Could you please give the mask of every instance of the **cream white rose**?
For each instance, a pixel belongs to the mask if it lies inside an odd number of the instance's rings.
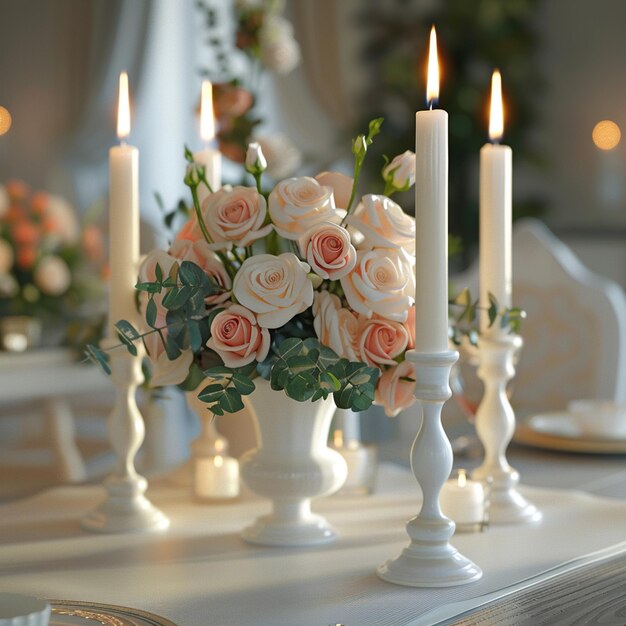
[[[223,188],[207,197],[201,207],[206,227],[209,233],[215,249],[230,249],[233,244],[238,247],[244,247],[265,236],[272,230],[271,224],[263,225],[267,211],[265,198],[255,188],[236,186],[231,189]]]
[[[299,64],[301,56],[299,45],[293,35],[293,28],[290,22],[280,15],[271,15],[266,17],[259,34],[260,56],[263,65],[270,70],[280,74],[285,74],[290,72]]]
[[[347,209],[348,203],[351,195],[354,178],[338,172],[331,172],[325,171],[315,176],[315,179],[322,185],[332,188],[335,204],[337,208]]]
[[[180,352],[182,353],[175,360],[169,360],[166,352],[162,352],[157,358],[152,360],[153,368],[150,384],[151,387],[160,387],[168,385],[176,385],[181,383],[187,378],[193,359],[193,352],[189,349]]]
[[[245,160],[245,169],[252,174],[263,172],[267,167],[267,161],[264,155],[261,147],[258,142],[252,142],[248,145]]]
[[[208,297],[204,300],[208,304],[216,304],[221,303],[229,299],[232,286],[232,282],[222,262],[204,240],[195,241],[185,240],[178,240],[173,243],[170,249],[169,254],[183,261],[188,261],[192,262],[198,266],[222,288],[222,292],[216,294]]]
[[[8,274],[8,273],[12,266],[14,261],[14,254],[12,246],[4,239],[0,239],[0,274]]]
[[[278,183],[269,196],[269,212],[276,231],[284,238],[292,240],[297,240],[307,231],[314,226],[326,221],[334,223],[340,222],[344,213],[336,209],[331,188],[319,184],[315,179],[308,177],[296,177],[287,179]]]
[[[409,307],[415,302],[415,280],[412,266],[404,252],[395,248],[376,248],[372,250],[357,250],[357,262],[354,269],[340,281],[349,305],[354,311],[369,318],[376,314],[383,318],[400,322],[406,321]]]
[[[34,281],[37,287],[45,294],[51,296],[59,296],[67,291],[71,283],[71,273],[65,261],[58,256],[50,255],[43,258],[36,267],[34,274]]]
[[[416,157],[414,152],[408,150],[397,156],[383,168],[382,175],[387,184],[392,186],[396,189],[401,190],[408,190],[415,182],[415,177]]]
[[[329,222],[324,222],[313,227],[304,234],[299,241],[301,253],[307,260],[313,271],[323,279],[337,280],[349,273],[356,263],[356,251],[350,240],[350,236],[346,229]]]
[[[302,162],[302,153],[291,140],[288,136],[280,133],[275,133],[270,135],[258,136],[255,139],[260,145],[267,160],[267,173],[276,180],[285,178],[293,174],[300,166]]]
[[[54,195],[49,195],[46,210],[46,217],[51,220],[55,224],[54,235],[58,237],[62,242],[70,244],[77,242],[80,236],[80,228],[73,209],[71,205],[62,197]]]
[[[281,327],[295,316],[308,308],[313,302],[313,286],[307,275],[311,267],[302,262],[292,253],[284,253],[278,256],[263,254],[255,255],[246,259],[234,278],[233,293],[237,301],[243,306],[256,313],[259,326],[272,329]]]
[[[314,315],[314,328],[320,343],[330,348],[340,357],[353,361],[358,361],[356,348],[359,334],[359,322],[357,316],[341,305],[341,301],[339,297],[326,291],[316,292],[312,310]]]
[[[364,196],[354,212],[346,218],[346,222],[363,234],[363,241],[359,243],[359,248],[373,248],[377,247],[394,248],[403,248],[410,256],[415,257],[415,219],[404,213],[401,207],[391,199],[382,195],[369,194]]]
[[[19,286],[17,282],[14,277],[10,274],[0,274],[0,297],[12,297],[16,295],[19,290]]]

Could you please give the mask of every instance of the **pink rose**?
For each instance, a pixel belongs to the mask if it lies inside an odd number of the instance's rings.
[[[323,222],[339,223],[345,212],[336,210],[331,188],[319,184],[315,179],[308,177],[288,178],[277,184],[270,194],[269,199],[269,212],[276,231],[284,238],[297,241],[303,234],[314,226]]]
[[[316,292],[312,310],[314,315],[314,328],[320,343],[330,348],[340,357],[353,361],[358,361],[356,349],[359,332],[359,323],[357,317],[348,308],[343,308],[339,297],[326,291]]]
[[[412,266],[405,254],[399,249],[376,248],[372,250],[357,250],[357,262],[354,269],[346,276],[341,279],[341,285],[349,305],[354,311],[370,319],[375,314],[386,319],[402,322],[406,321],[409,307],[415,302],[415,279]]]
[[[223,264],[207,243],[203,239],[195,242],[187,240],[178,240],[173,243],[169,252],[172,256],[183,261],[189,261],[194,263],[198,266],[223,289],[223,292],[207,297],[204,301],[209,305],[222,303],[230,298],[230,291],[232,287],[232,282]]]
[[[310,307],[313,301],[313,287],[308,275],[310,268],[307,264],[302,262],[293,253],[284,253],[278,256],[263,254],[254,255],[245,260],[235,276],[233,284],[233,293],[237,301],[256,314],[259,326],[266,328],[280,328],[295,316]]]
[[[396,366],[389,369],[382,374],[378,381],[375,392],[375,403],[383,407],[387,416],[394,417],[403,410],[411,406],[415,401],[414,391],[415,389],[415,375],[413,366],[410,362],[405,360]]]
[[[241,248],[250,245],[255,241],[266,236],[272,229],[271,223],[264,226],[267,211],[265,198],[254,188],[241,186],[236,186],[231,189],[223,188],[207,197],[202,204],[202,213],[208,231],[215,249],[229,249],[234,245]]]
[[[70,287],[72,278],[70,270],[66,262],[61,257],[54,255],[48,255],[43,257],[37,266],[34,272],[34,283],[44,294],[55,297],[64,294]]]
[[[227,367],[238,367],[246,365],[255,360],[260,361],[264,360],[268,353],[270,346],[270,335],[268,329],[260,327],[254,314],[243,306],[233,304],[227,309],[217,314],[211,324],[211,336],[206,345],[220,356]]]
[[[333,190],[333,194],[336,207],[346,209],[351,195],[354,179],[351,177],[338,172],[328,172],[326,171],[319,174],[315,177],[319,184],[324,186],[329,187]]]
[[[203,236],[195,213],[193,213],[187,221],[183,225],[176,235],[175,241],[186,240],[193,242],[203,240]]]
[[[305,233],[299,241],[301,253],[307,260],[313,271],[324,279],[337,280],[349,273],[356,263],[356,251],[350,241],[350,237],[346,229],[330,222],[326,222],[314,226]]]
[[[405,351],[408,341],[408,333],[401,323],[376,318],[363,321],[361,326],[358,344],[359,355],[361,360],[371,366],[390,365],[396,365],[395,358]]]
[[[346,222],[359,231],[363,236],[363,242],[358,245],[360,249],[380,247],[391,248],[403,248],[410,256],[415,257],[415,222],[414,218],[404,213],[401,207],[388,197],[381,195],[368,194],[363,197],[360,204],[356,208],[353,213],[346,218]]]

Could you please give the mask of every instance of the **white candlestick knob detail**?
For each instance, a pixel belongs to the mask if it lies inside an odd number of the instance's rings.
[[[422,425],[417,435],[411,451],[411,468],[422,490],[423,502],[419,514],[407,523],[406,529],[411,541],[399,556],[382,564],[377,571],[379,577],[389,582],[412,587],[440,587],[455,586],[476,581],[482,577],[482,570],[449,543],[455,529],[455,523],[443,515],[439,503],[440,493],[452,467],[452,449],[441,423],[441,412],[444,402],[451,397],[449,383],[450,370],[458,358],[458,352],[450,351],[431,353],[420,353],[409,350],[406,357],[414,364],[417,381],[415,395],[422,407],[423,414]]]
[[[472,474],[473,478],[483,481],[492,479],[489,515],[490,523],[499,524],[535,522],[541,520],[541,513],[520,494],[517,488],[519,481],[519,473],[510,466],[506,458],[506,450],[512,438],[515,427],[515,416],[506,392],[507,383],[515,374],[513,359],[515,352],[521,348],[522,341],[519,336],[508,335],[501,337],[481,336],[479,343],[480,363],[478,374],[485,386],[485,392],[476,414],[476,431],[485,451],[484,461]]]

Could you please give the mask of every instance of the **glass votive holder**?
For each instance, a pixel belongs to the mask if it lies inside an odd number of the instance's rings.
[[[344,484],[336,494],[341,495],[356,496],[370,494],[374,491],[376,479],[378,454],[375,445],[367,445],[355,439],[344,441],[342,430],[337,430],[333,434],[332,448],[338,452],[345,459],[347,466],[347,477]]]
[[[468,472],[464,469],[458,469],[452,473],[450,477],[444,484],[440,493],[439,503],[443,514],[455,522],[457,532],[483,532],[488,526],[488,515],[490,491],[490,481],[486,484],[468,477]]]

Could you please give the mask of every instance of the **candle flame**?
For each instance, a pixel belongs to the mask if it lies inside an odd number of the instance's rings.
[[[221,467],[223,464],[224,460],[222,456],[218,455],[214,457],[214,463],[215,467]]]
[[[466,472],[463,468],[459,470],[458,481],[458,486],[462,488],[463,487],[465,487],[467,480]]]
[[[212,85],[210,81],[205,80],[202,82],[201,93],[200,133],[203,142],[208,142],[214,139],[215,135],[215,126],[213,106]]]
[[[439,69],[437,49],[437,44],[436,31],[434,25],[433,25],[430,32],[429,55],[428,62],[427,85],[427,102],[430,108],[432,108],[433,104],[439,99]]]
[[[489,133],[490,140],[497,142],[502,138],[504,126],[503,117],[502,87],[501,80],[501,76],[499,70],[495,70],[492,75],[491,96],[490,112]]]
[[[126,72],[121,72],[119,80],[118,116],[117,121],[117,132],[118,138],[122,139],[126,137],[130,134],[130,112],[129,97],[128,76]]]

